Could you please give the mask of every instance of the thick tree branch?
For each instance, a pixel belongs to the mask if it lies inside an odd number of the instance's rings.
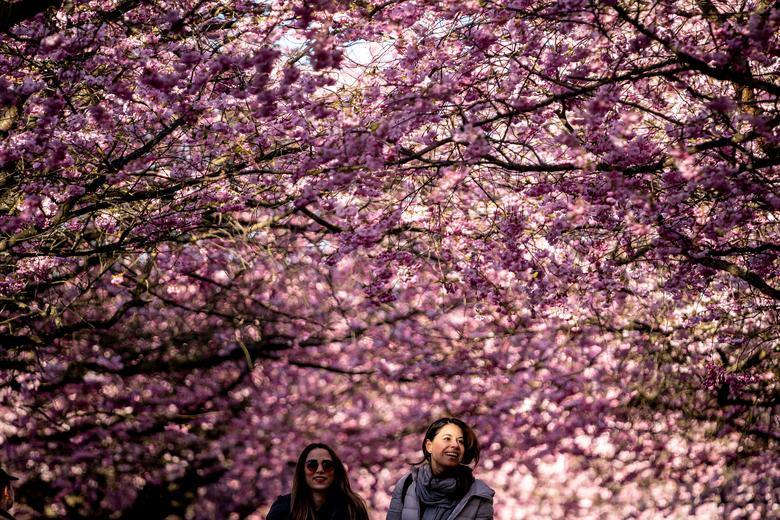
[[[750,74],[732,69],[714,67],[685,51],[673,43],[661,37],[644,25],[637,19],[631,16],[616,2],[612,7],[622,19],[632,25],[641,33],[652,40],[660,43],[692,68],[715,79],[732,82],[744,86],[763,90],[776,96],[780,95],[780,85],[752,77]]]
[[[775,288],[767,284],[761,276],[734,263],[722,259],[696,255],[686,254],[686,256],[691,262],[720,271],[727,272],[732,275],[741,279],[764,294],[776,300],[780,301],[780,289]]]

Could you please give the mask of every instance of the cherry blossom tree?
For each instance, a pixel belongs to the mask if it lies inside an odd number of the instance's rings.
[[[766,0],[684,1],[364,1],[78,0],[0,2],[0,266],[0,413],[2,464],[19,477],[17,517],[111,517],[260,518],[277,494],[288,491],[295,457],[308,441],[331,442],[348,465],[355,486],[382,519],[393,483],[417,457],[421,431],[437,415],[456,415],[475,425],[485,451],[476,472],[496,489],[498,518],[764,518],[779,514],[778,327],[780,228],[778,74],[780,9]]]

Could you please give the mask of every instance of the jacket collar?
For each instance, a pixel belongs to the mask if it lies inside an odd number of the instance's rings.
[[[451,520],[456,518],[465,507],[471,498],[476,497],[488,500],[492,498],[495,492],[481,480],[475,479],[468,491],[448,516],[446,520]]]

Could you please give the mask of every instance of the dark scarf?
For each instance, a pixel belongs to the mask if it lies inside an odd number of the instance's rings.
[[[347,509],[344,498],[340,495],[334,493],[330,493],[326,501],[320,509],[316,513],[316,520],[347,520]]]
[[[415,484],[416,493],[424,509],[422,520],[444,520],[456,506],[462,496],[458,491],[457,479],[453,476],[433,476],[430,465],[426,463],[413,469],[412,473]]]

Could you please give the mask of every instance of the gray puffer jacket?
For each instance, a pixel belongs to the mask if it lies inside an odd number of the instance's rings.
[[[464,496],[458,503],[446,520],[493,520],[493,497],[495,492],[481,480],[476,479]],[[386,520],[420,520],[419,502],[416,493],[415,482],[411,482],[403,497],[402,496],[405,481],[409,474],[407,474],[398,481],[394,489]]]

